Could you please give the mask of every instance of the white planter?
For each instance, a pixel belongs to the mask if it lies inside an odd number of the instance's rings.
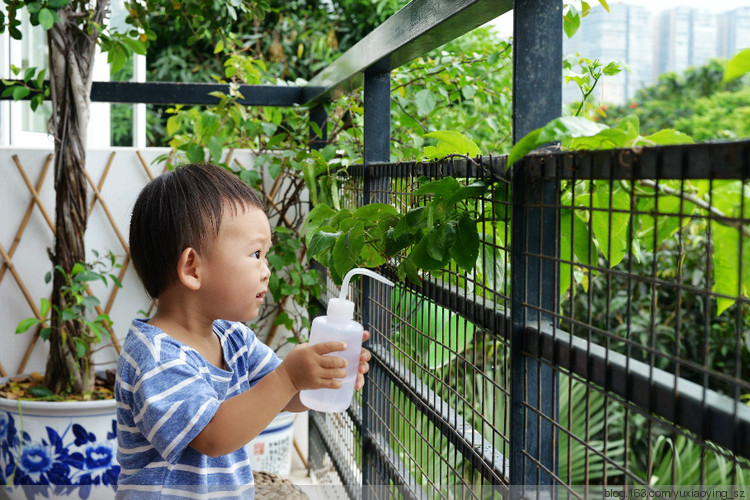
[[[114,498],[114,488],[120,468],[116,461],[117,440],[116,435],[116,400],[76,402],[54,402],[20,401],[0,398],[0,477],[10,498],[32,498],[36,496],[59,498]]]
[[[254,471],[264,471],[284,477],[288,477],[291,470],[291,456],[293,444],[293,427],[295,414],[288,412],[282,412],[273,420],[262,433],[245,446]]]

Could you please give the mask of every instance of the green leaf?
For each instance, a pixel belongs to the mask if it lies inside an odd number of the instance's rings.
[[[46,318],[48,314],[51,307],[50,304],[49,300],[45,298],[41,298],[41,302],[40,313],[42,317],[42,318]]]
[[[221,138],[214,135],[209,139],[208,146],[209,152],[211,159],[214,163],[220,163],[223,151],[223,142]]]
[[[270,164],[269,164],[267,168],[267,170],[269,174],[274,179],[275,179],[281,174],[282,166],[280,163],[274,162]],[[310,191],[311,195],[314,191]],[[307,178],[305,178],[306,183],[307,182]]]
[[[266,149],[273,149],[273,148],[287,137],[287,133],[279,133],[270,138],[266,144]]]
[[[432,194],[438,197],[445,197],[449,196],[461,187],[460,183],[452,177],[444,177],[442,179],[421,184],[419,188],[411,193],[414,196],[422,196]]]
[[[271,273],[269,278],[268,289],[273,297],[275,299],[280,296],[281,292],[281,282],[279,277],[277,273]]]
[[[311,239],[318,228],[325,224],[325,222],[333,217],[337,213],[331,207],[325,204],[318,204],[310,211],[305,222],[306,226],[306,243],[309,247]]]
[[[740,229],[717,223],[712,225],[711,236],[714,250],[713,255],[713,283],[712,292],[729,297],[717,296],[717,316],[733,305],[740,292],[740,276],[741,270],[739,258],[740,254]]]
[[[308,246],[308,250],[307,252],[308,258],[314,258],[323,252],[324,252],[334,246],[338,237],[341,236],[341,232],[331,232],[320,230],[313,235]]]
[[[663,129],[642,138],[643,141],[647,141],[646,144],[651,143],[658,145],[694,144],[694,142],[691,136],[688,135],[673,129]]]
[[[477,258],[479,253],[479,236],[477,231],[476,224],[467,214],[462,214],[458,221],[456,228],[456,236],[455,241],[450,250],[450,254],[454,261],[462,268],[467,271],[471,270],[475,267]]]
[[[412,209],[403,216],[394,229],[393,238],[397,240],[401,239],[401,236],[407,234],[413,234],[419,231],[424,227],[424,223],[426,212],[426,207],[422,206]]]
[[[53,11],[46,8],[42,8],[39,12],[39,22],[42,27],[46,30],[51,29],[55,22],[56,16]]]
[[[619,74],[623,69],[621,65],[617,62],[609,62],[602,70],[603,73],[608,76],[613,76]]]
[[[346,233],[339,236],[335,242],[332,254],[334,265],[337,272],[341,277],[357,264],[357,259],[361,252],[365,242],[364,233],[364,226],[360,221]]]
[[[77,359],[82,359],[85,355],[88,350],[88,348],[87,344],[80,339],[78,338],[74,338],[74,343],[75,341]]]
[[[424,137],[429,138],[433,138],[438,140],[438,145],[433,147],[429,146],[424,148],[424,155],[432,159],[442,158],[448,155],[453,154],[467,155],[471,157],[480,155],[481,151],[474,141],[457,131],[453,130],[439,130],[425,134]]]
[[[742,50],[730,59],[726,66],[723,77],[722,82],[727,82],[743,76],[750,71],[750,48]]]
[[[52,332],[52,328],[50,327],[45,327],[40,330],[40,337],[45,341],[49,340],[49,338]]]
[[[18,334],[26,332],[30,328],[35,325],[36,325],[42,322],[36,318],[27,318],[19,322],[16,329],[15,333]]]
[[[599,2],[603,8],[609,12],[610,10],[608,5],[607,0],[599,0]]]
[[[434,227],[425,237],[427,240],[427,252],[429,256],[438,261],[442,262],[446,262],[450,256],[450,250],[456,240],[456,224],[451,222]]]
[[[417,268],[412,259],[409,257],[402,261],[399,265],[397,269],[397,273],[400,280],[404,280],[408,278],[412,282],[418,285],[421,281]]]
[[[173,115],[168,118],[166,126],[167,134],[168,136],[172,136],[179,130],[181,125],[181,121],[179,115]]]
[[[566,209],[560,210],[560,260],[573,262],[573,254],[578,261],[588,266],[592,265],[590,254],[591,235],[587,226],[576,216],[572,210]],[[566,262],[560,262],[559,273],[560,295],[563,295],[571,285],[571,272],[572,266]]]
[[[199,163],[205,161],[205,153],[203,149],[200,145],[194,144],[187,149],[186,154],[187,157],[190,163]]]
[[[564,30],[568,38],[570,38],[577,32],[580,27],[581,19],[580,21],[580,16],[576,8],[572,4],[568,4],[569,10],[564,16],[563,20],[564,24]]]
[[[552,120],[542,127],[530,132],[515,144],[511,150],[507,160],[508,168],[528,153],[541,146],[554,141],[561,141],[578,137],[583,137],[592,136],[607,128],[606,126],[581,117],[561,117]]]
[[[592,202],[593,210],[591,217],[593,231],[604,257],[608,259],[609,265],[613,267],[622,261],[627,252],[628,245],[627,240],[628,234],[630,203],[630,195],[618,186],[612,189],[606,181],[595,181],[595,190]],[[610,189],[611,191],[611,205],[610,202]]]
[[[626,132],[620,129],[606,129],[590,137],[581,137],[572,139],[569,144],[566,144],[567,148],[574,150],[598,150],[624,148],[628,143],[628,136]]]
[[[34,67],[30,67],[29,69],[28,67],[24,73],[24,77],[23,78],[24,82],[29,82],[33,77],[36,70],[36,68]]]
[[[436,103],[436,99],[434,95],[429,89],[423,89],[416,93],[415,98],[415,102],[417,106],[417,115],[421,117],[428,115],[435,107]]]
[[[220,39],[217,43],[214,49],[213,53],[216,54],[217,54],[223,51],[224,47],[224,43],[222,39]]]
[[[409,257],[417,268],[428,271],[435,271],[440,270],[448,263],[448,259],[442,260],[438,260],[432,257],[429,252],[429,240],[427,235],[424,235],[414,247],[409,254]]]
[[[462,89],[462,94],[465,99],[472,99],[476,93],[476,87],[472,85],[465,85]]]
[[[47,398],[55,395],[49,388],[44,386],[33,386],[28,389],[30,395],[39,398]]]
[[[353,215],[356,218],[365,221],[369,221],[376,222],[389,215],[398,215],[396,208],[391,205],[382,203],[374,203],[370,204],[364,205],[356,210]]]
[[[15,85],[17,86],[12,87],[12,96],[15,101],[20,100],[24,98],[30,94],[30,89],[24,86],[20,85]]]
[[[374,244],[368,242],[364,245],[360,254],[360,258],[364,267],[375,268],[385,264],[386,259]]]

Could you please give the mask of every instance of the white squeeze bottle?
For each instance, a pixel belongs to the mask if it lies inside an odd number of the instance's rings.
[[[351,404],[358,371],[364,327],[354,320],[354,302],[346,299],[350,278],[356,274],[362,274],[378,280],[390,286],[395,285],[391,281],[368,269],[356,268],[349,271],[344,278],[339,298],[333,298],[329,299],[326,316],[320,316],[314,319],[312,323],[309,344],[313,345],[318,343],[330,341],[344,341],[348,348],[344,351],[336,351],[327,355],[340,356],[347,360],[346,376],[343,380],[343,386],[338,389],[326,389],[306,390],[300,391],[300,401],[310,409],[325,412],[340,412],[346,410]]]

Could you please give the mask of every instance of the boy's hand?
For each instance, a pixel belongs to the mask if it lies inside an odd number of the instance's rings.
[[[365,381],[364,374],[368,372],[369,368],[369,361],[371,358],[371,354],[366,348],[362,348],[360,357],[359,362],[358,372],[355,384],[355,389],[360,390],[364,385]],[[363,343],[368,340],[370,336],[369,331],[365,330],[363,334]]]
[[[346,375],[347,361],[341,356],[324,356],[329,353],[346,350],[346,343],[338,341],[329,341],[310,346],[307,342],[296,346],[286,357],[279,367],[286,375],[297,391],[322,388],[337,389],[342,386],[342,381],[336,379],[343,379]]]

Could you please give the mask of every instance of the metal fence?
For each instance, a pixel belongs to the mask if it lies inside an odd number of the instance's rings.
[[[424,198],[411,195],[420,182],[449,175],[465,182],[481,179],[494,187],[465,208],[477,215],[482,247],[473,273],[450,268],[440,276],[425,275],[421,283],[401,282],[393,290],[376,283],[354,289],[362,321],[371,332],[372,369],[360,401],[345,415],[312,415],[311,463],[316,466],[327,452],[352,497],[445,498],[640,496],[713,495],[739,497],[750,491],[750,409],[741,398],[750,392],[750,305],[745,292],[750,286],[750,141],[614,151],[542,154],[527,158],[506,173],[504,157],[434,163],[372,164],[351,169],[341,197],[353,208],[375,201],[389,201],[403,210],[426,203]],[[394,279],[398,258],[381,269]]]

